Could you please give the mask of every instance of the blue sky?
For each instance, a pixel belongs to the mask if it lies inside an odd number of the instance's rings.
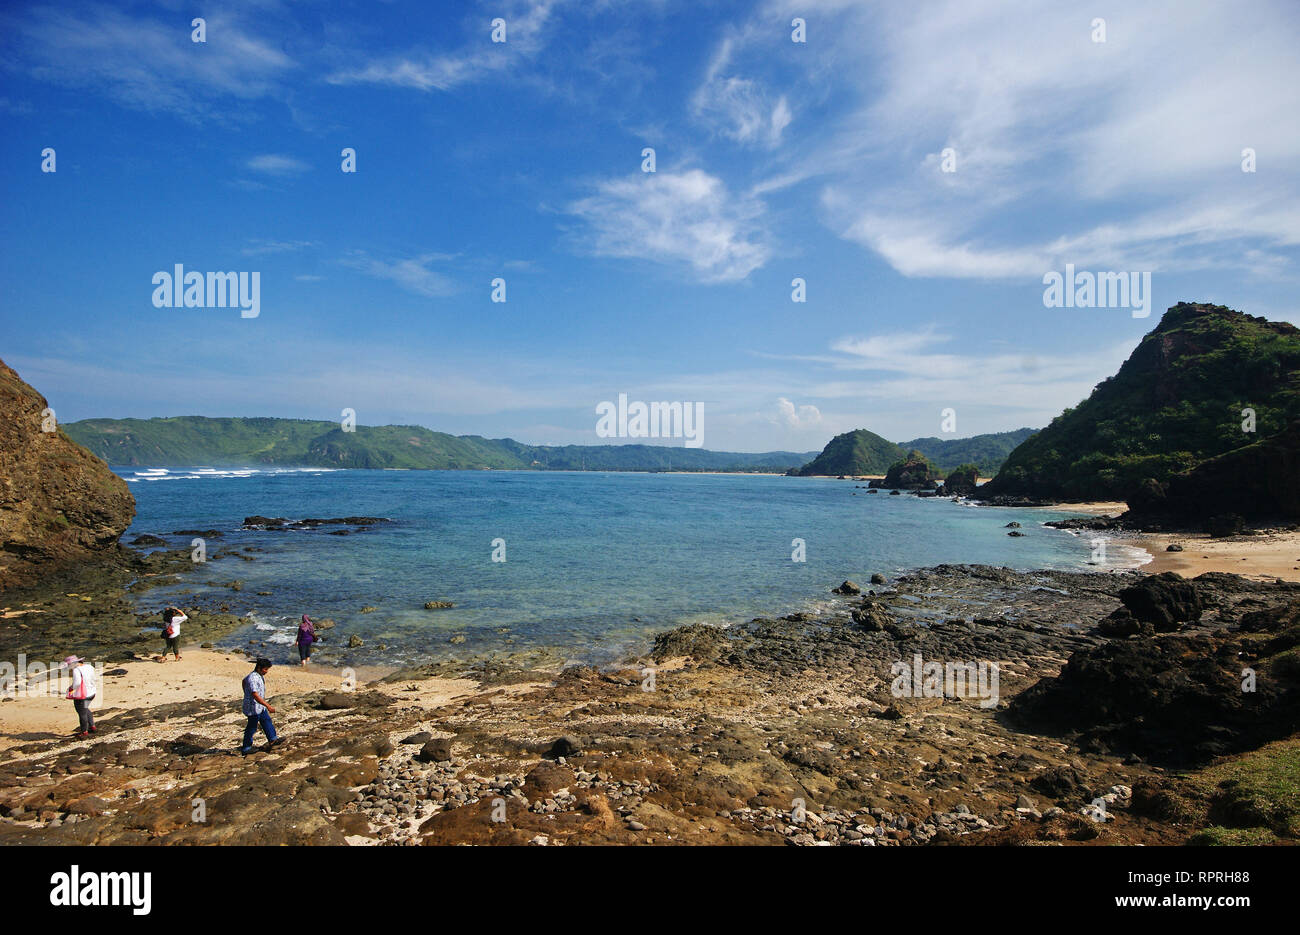
[[[460,4],[247,1],[231,3],[15,4],[0,12],[0,198],[6,219],[0,253],[0,355],[48,397],[62,422],[93,416],[260,415],[337,419],[345,406],[365,425],[398,422],[544,444],[596,442],[596,403],[616,399],[703,401],[705,448],[816,450],[836,433],[863,426],[896,440],[940,434],[942,409],[957,410],[957,436],[1043,424],[1114,371],[1165,308],[1185,298],[1300,323],[1295,263],[1300,235],[1300,7],[1293,3],[846,3],[579,2],[513,0]],[[1045,308],[1043,275],[1068,263],[1082,269],[1152,272],[1152,317],[1137,320],[1124,308]],[[154,308],[151,276],[180,262],[188,271],[260,271],[261,315],[248,320],[232,309]],[[357,150],[357,173],[340,171],[342,148]],[[794,277],[807,281],[807,303],[790,301]],[[193,17],[206,19],[206,43],[191,42]],[[492,18],[506,20],[506,43],[491,42]],[[656,150],[656,173],[641,172],[643,147]],[[807,42],[792,42],[792,18],[805,18]],[[490,301],[495,277],[506,279],[506,303]],[[1256,172],[1241,172],[1242,149],[1256,150]],[[40,171],[45,147],[55,149],[57,172]],[[942,172],[943,149],[956,151],[956,172]]]

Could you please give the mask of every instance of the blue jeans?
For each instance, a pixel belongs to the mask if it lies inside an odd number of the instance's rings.
[[[277,735],[268,711],[264,710],[259,714],[248,716],[240,753],[246,754],[252,750],[253,736],[260,725],[269,742],[275,742]]]

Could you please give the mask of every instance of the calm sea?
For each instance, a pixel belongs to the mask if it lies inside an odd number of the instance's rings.
[[[145,532],[165,536],[173,548],[188,547],[191,537],[168,535],[182,529],[220,529],[225,536],[207,541],[208,553],[254,546],[254,562],[228,557],[201,565],[181,583],[145,594],[141,607],[157,610],[186,590],[206,601],[223,599],[250,621],[225,644],[246,647],[250,639],[289,646],[300,613],[337,621],[325,659],[352,663],[415,662],[549,646],[571,661],[605,662],[647,646],[655,633],[688,622],[730,623],[818,608],[829,598],[828,589],[848,577],[865,586],[874,571],[894,576],[908,569],[944,563],[983,563],[1016,568],[1093,568],[1088,539],[1040,525],[1071,513],[979,507],[947,500],[867,493],[852,482],[785,477],[575,472],[519,472],[119,469],[137,499],[138,515],[126,538]],[[344,536],[328,535],[333,526],[310,531],[243,531],[242,519],[255,514],[293,519],[362,515],[387,517],[393,522]],[[1143,553],[1112,544],[1107,551],[1113,567],[1132,566]],[[365,646],[345,654],[337,637],[356,633]],[[428,600],[453,600],[452,610],[425,611]],[[1004,525],[1021,521],[1024,538],[1010,538]],[[798,539],[803,541],[805,561],[792,561]]]

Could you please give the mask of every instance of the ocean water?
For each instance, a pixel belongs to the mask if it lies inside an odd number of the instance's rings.
[[[868,493],[851,482],[776,476],[562,472],[120,469],[137,500],[137,517],[125,539],[141,533],[164,535],[172,548],[188,547],[191,537],[170,535],[181,529],[220,529],[225,536],[207,540],[208,553],[253,546],[253,562],[229,556],[200,565],[178,585],[158,588],[140,598],[143,609],[158,610],[174,600],[225,600],[250,623],[224,643],[234,649],[260,639],[288,651],[300,613],[337,621],[324,658],[352,663],[419,662],[548,647],[572,661],[603,663],[648,646],[656,632],[689,622],[732,623],[820,607],[830,598],[828,589],[847,578],[866,586],[871,575],[945,563],[983,563],[1016,568],[1094,569],[1088,538],[1040,525],[1072,513],[978,507],[959,501]],[[277,532],[240,529],[243,517],[257,514],[292,519],[367,515],[393,520],[343,537],[327,533],[339,527]],[[1107,551],[1111,567],[1133,567],[1146,554],[1112,542]],[[360,634],[365,647],[342,653],[338,635]],[[453,610],[425,611],[428,600],[453,600]],[[792,561],[796,538],[805,541],[806,561]],[[505,562],[492,561],[496,539],[505,540]],[[1004,525],[1021,521],[1024,538],[1009,537]],[[239,593],[226,584],[242,580]]]

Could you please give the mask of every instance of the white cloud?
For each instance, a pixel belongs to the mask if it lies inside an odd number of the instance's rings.
[[[810,405],[804,405],[796,406],[793,402],[781,396],[777,402],[775,419],[780,424],[790,429],[797,430],[803,430],[818,426],[822,421],[822,414],[816,406]]]
[[[319,247],[320,243],[312,241],[271,241],[254,239],[240,252],[245,255],[261,255],[297,252]]]
[[[1146,0],[1109,15],[1106,43],[1091,41],[1091,15],[1072,13],[1053,0],[1008,0],[995,6],[956,0],[917,5],[775,0],[718,41],[710,67],[695,97],[733,137],[760,138],[759,101],[772,97],[757,77],[789,63],[773,37],[772,20],[807,13],[819,53],[781,87],[790,100],[814,102],[819,118],[801,129],[797,147],[783,147],[753,191],[766,194],[809,179],[820,182],[822,218],[836,234],[869,248],[905,276],[992,279],[1034,278],[1069,261],[1082,268],[1185,270],[1218,267],[1273,277],[1294,269],[1289,249],[1300,241],[1300,134],[1294,133],[1300,18],[1285,0],[1260,0],[1247,18],[1223,3]],[[1258,173],[1240,172],[1241,150],[1250,146],[1259,154]],[[957,153],[957,172],[941,173],[938,153],[949,146]],[[728,76],[747,76],[728,93]]]
[[[696,168],[680,172],[662,171],[597,183],[596,193],[569,205],[567,211],[585,221],[589,228],[584,240],[586,248],[596,255],[646,259],[658,262],[688,264],[703,282],[740,281],[769,260],[772,250],[764,243],[761,219],[764,209],[758,200],[729,193],[720,179]]]
[[[759,81],[728,73],[734,40],[726,37],[719,45],[710,64],[705,79],[692,97],[692,109],[697,119],[712,125],[723,135],[742,143],[757,143],[770,147],[778,145],[793,116],[787,97],[770,93]]]
[[[344,264],[372,277],[393,282],[409,292],[428,297],[441,297],[454,294],[459,288],[455,281],[444,274],[430,268],[432,263],[448,259],[447,254],[429,253],[414,257],[392,260],[384,260],[373,258],[361,252],[357,252],[346,258]]]
[[[15,23],[17,63],[38,78],[105,93],[126,106],[151,111],[170,111],[195,120],[209,113],[216,101],[224,97],[252,99],[271,94],[281,78],[297,64],[272,44],[259,39],[235,14],[216,11],[206,13],[209,42],[192,43],[188,16],[162,20],[139,17],[104,6],[85,6],[73,11],[43,5]]]
[[[508,69],[540,52],[544,45],[544,31],[560,3],[556,0],[525,0],[521,3],[503,4],[503,9],[492,12],[492,18],[499,16],[506,21],[506,42],[496,43],[491,41],[490,17],[475,21],[481,28],[481,34],[473,37],[465,48],[453,52],[433,53],[411,53],[384,57],[355,68],[336,70],[325,78],[328,83],[341,85],[360,84],[376,84],[426,91],[445,91]]]
[[[260,172],[272,175],[292,175],[307,171],[311,168],[309,164],[293,157],[280,154],[264,154],[250,158],[246,164],[247,168]]]

